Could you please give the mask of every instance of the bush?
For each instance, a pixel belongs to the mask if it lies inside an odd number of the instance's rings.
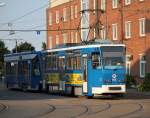
[[[150,73],[146,74],[146,75],[143,81],[139,86],[138,89],[140,92],[149,91],[150,91]]]
[[[133,85],[136,86],[136,82],[134,78],[134,76],[128,75],[126,75],[126,84],[127,88],[131,88]]]

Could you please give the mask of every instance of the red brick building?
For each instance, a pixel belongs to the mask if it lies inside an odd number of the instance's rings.
[[[47,29],[49,30],[47,33],[47,48],[54,48],[57,44],[70,43],[78,43],[82,40],[90,40],[96,38],[101,40],[105,39],[109,39],[115,42],[120,42],[126,44],[126,60],[127,74],[130,74],[139,78],[143,78],[146,73],[150,73],[150,0],[51,0],[50,6],[47,10]]]

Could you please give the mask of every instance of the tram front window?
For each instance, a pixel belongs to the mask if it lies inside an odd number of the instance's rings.
[[[125,62],[124,61],[124,55],[123,50],[124,52],[123,47],[110,47],[112,48],[109,47],[108,49],[104,48],[103,51],[103,64],[104,68],[117,68],[115,67],[120,68],[122,68],[123,67]]]
[[[123,58],[121,57],[104,57],[103,60],[104,67],[111,67],[116,66],[120,67],[124,65],[123,60]]]

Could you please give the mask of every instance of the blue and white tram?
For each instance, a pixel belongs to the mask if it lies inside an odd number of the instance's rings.
[[[41,52],[23,52],[19,53],[9,54],[4,55],[5,69],[5,84],[6,84],[8,88],[17,88],[25,90],[34,90],[41,89],[41,85],[40,82],[42,82],[41,65]]]
[[[123,44],[115,44],[109,43],[111,44],[99,43],[95,43],[83,45],[69,46],[64,46],[60,48],[46,50],[46,51],[42,52],[43,58],[43,62],[45,62],[45,71],[44,80],[46,83],[47,88],[49,92],[63,92],[67,94],[82,95],[86,95],[90,97],[91,97],[95,95],[116,94],[114,95],[122,94],[126,93],[125,80],[125,45]]]

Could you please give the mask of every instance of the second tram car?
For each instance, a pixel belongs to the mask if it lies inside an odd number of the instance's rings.
[[[41,57],[40,52],[22,52],[20,53],[8,54],[4,56],[5,68],[5,83],[8,88],[17,88],[25,90],[38,90],[42,88],[40,82],[42,82],[41,62]]]

